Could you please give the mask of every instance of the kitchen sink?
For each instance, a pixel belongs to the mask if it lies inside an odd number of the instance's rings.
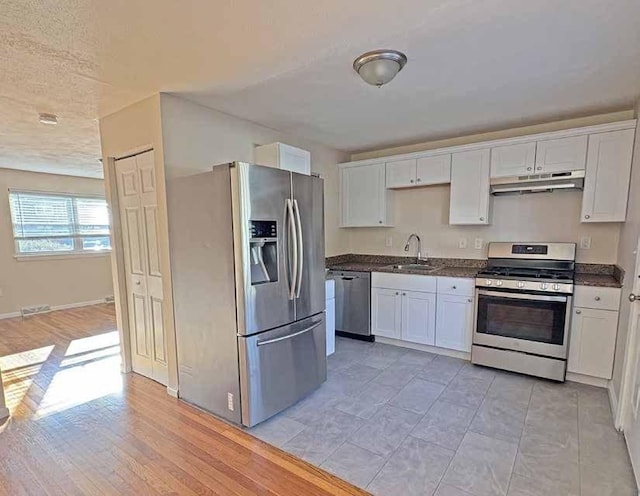
[[[411,263],[407,264],[401,264],[385,266],[385,268],[389,269],[402,270],[414,270],[423,272],[428,273],[434,272],[440,269],[442,267],[435,267],[431,265],[421,264],[414,264]]]

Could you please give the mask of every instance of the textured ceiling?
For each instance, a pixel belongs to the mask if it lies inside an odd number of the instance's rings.
[[[535,0],[324,0],[304,2],[297,0],[181,0],[76,0],[0,0],[0,166],[99,177],[101,173],[97,118],[159,91],[171,91],[240,117],[350,151],[630,107],[640,94],[640,3],[636,0]],[[366,86],[351,69],[352,59],[363,51],[385,46],[406,51],[410,62],[392,83],[380,89]],[[57,127],[38,124],[37,112],[57,113],[60,123]]]

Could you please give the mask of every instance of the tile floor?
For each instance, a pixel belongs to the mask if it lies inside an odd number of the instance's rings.
[[[623,438],[614,429],[606,390],[571,383],[559,384],[474,366],[465,361],[391,346],[338,338],[335,354],[329,357],[328,381],[311,395],[277,416],[251,430],[254,435],[377,495],[468,496],[638,496]]]

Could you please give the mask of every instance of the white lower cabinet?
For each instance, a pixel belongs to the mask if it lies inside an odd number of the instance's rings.
[[[374,335],[420,344],[440,347],[470,353],[473,322],[473,280],[460,278],[372,273],[372,331]]]
[[[435,345],[436,307],[436,295],[432,293],[410,292],[402,292],[402,312],[401,335],[401,340],[422,344],[431,345]]]
[[[402,298],[400,290],[373,287],[372,290],[372,317],[371,322],[373,335],[381,336],[396,339],[401,339],[401,328]]]
[[[437,299],[436,328],[436,333],[435,346],[467,352],[471,352],[471,343],[474,311],[473,298],[465,296],[442,294],[438,294]]]
[[[568,371],[574,373],[606,379],[611,379],[612,375],[617,331],[618,317],[618,311],[575,307],[573,311],[569,346]]]

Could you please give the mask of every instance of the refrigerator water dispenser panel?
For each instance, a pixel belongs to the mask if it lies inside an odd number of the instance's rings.
[[[278,282],[278,261],[277,238],[277,221],[250,221],[250,230],[251,284],[255,285],[274,282]]]

